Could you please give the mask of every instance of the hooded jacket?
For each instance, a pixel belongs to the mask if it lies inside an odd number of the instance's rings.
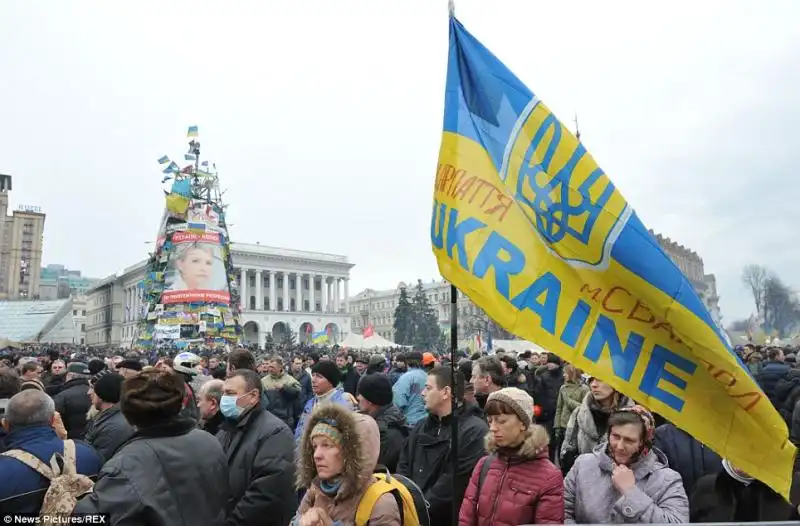
[[[580,455],[565,480],[564,502],[565,506],[565,523],[607,524],[612,523],[625,523],[656,524],[689,522],[689,503],[679,474],[668,467],[666,457],[658,449],[651,449],[646,455],[630,466],[636,479],[635,486],[622,495],[614,486],[611,479],[615,464],[606,452],[608,446],[604,443],[597,446],[592,453]]]
[[[756,377],[757,382],[774,406],[778,407],[779,403],[776,399],[776,389],[780,381],[786,378],[791,368],[787,363],[775,361],[766,361],[761,370]]]
[[[541,412],[540,416],[536,418],[537,422],[541,423],[554,421],[560,389],[564,382],[563,373],[563,369],[561,366],[551,370],[545,365],[538,368],[535,374],[535,392],[533,397],[536,404],[541,407]]]
[[[606,442],[606,429],[598,429],[595,420],[593,413],[602,414],[606,419],[612,411],[602,409],[589,391],[580,405],[570,416],[561,450],[561,457],[576,451],[578,455],[591,453],[597,445]],[[633,402],[622,394],[618,394],[619,399],[615,409],[633,406]]]
[[[304,513],[314,507],[324,510],[333,521],[339,521],[344,524],[353,524],[361,497],[373,482],[372,475],[378,460],[380,441],[378,427],[374,420],[366,415],[352,412],[336,403],[324,403],[316,407],[310,416],[302,436],[298,450],[296,487],[308,489],[291,524],[297,524]],[[313,447],[310,435],[315,425],[323,419],[335,421],[342,436],[341,452],[344,463],[340,489],[332,498],[320,489],[320,482],[313,457]],[[400,512],[393,495],[387,494],[380,497],[373,508],[369,522],[370,526],[400,526]]]
[[[457,409],[458,423],[458,431],[457,472],[453,475],[451,457],[451,415],[441,418],[431,415],[418,423],[412,430],[400,456],[397,472],[412,480],[419,486],[430,505],[429,512],[431,523],[437,526],[445,526],[453,523],[451,508],[451,501],[461,502],[476,464],[485,453],[484,438],[489,430],[480,408],[474,405],[463,405]],[[453,490],[454,475],[456,486],[454,495]]]
[[[548,458],[548,434],[542,427],[536,426],[527,430],[527,435],[520,448],[513,453],[498,449],[491,434],[487,435],[485,440],[487,452],[491,453],[476,465],[460,509],[459,526],[516,526],[520,524],[564,524],[563,478],[561,472]],[[486,461],[491,463],[482,486],[478,489],[480,474]]]

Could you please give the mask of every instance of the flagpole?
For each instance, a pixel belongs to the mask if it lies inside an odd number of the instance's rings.
[[[458,341],[457,324],[457,304],[458,290],[455,285],[450,285],[450,343],[451,347],[450,351],[451,381],[451,449],[452,477],[453,495],[457,495],[458,487],[457,480],[460,478],[457,476],[458,468],[458,423],[457,412],[458,406],[457,357],[457,345]],[[461,502],[453,498],[451,503],[452,507],[452,524],[457,524]],[[450,0],[451,7],[454,1]]]

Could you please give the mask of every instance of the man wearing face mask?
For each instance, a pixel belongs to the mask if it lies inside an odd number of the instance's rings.
[[[217,437],[226,453],[229,465],[229,484],[231,496],[226,524],[230,526],[261,525],[284,526],[289,523],[297,506],[294,488],[294,441],[292,433],[284,423],[261,405],[263,387],[258,374],[251,370],[241,369],[232,371],[224,383],[219,407],[224,419]]]

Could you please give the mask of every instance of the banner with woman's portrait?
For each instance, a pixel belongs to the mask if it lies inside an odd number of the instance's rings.
[[[230,297],[219,233],[196,233],[180,231],[174,233],[171,238],[172,246],[168,266],[165,277],[165,287],[162,296],[162,304],[201,302],[205,303],[230,304]]]

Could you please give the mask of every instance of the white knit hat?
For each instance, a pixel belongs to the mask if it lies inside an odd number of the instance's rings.
[[[501,389],[490,394],[487,400],[487,403],[495,400],[503,402],[511,408],[527,428],[533,424],[534,418],[534,400],[528,393],[518,388],[510,387]]]

